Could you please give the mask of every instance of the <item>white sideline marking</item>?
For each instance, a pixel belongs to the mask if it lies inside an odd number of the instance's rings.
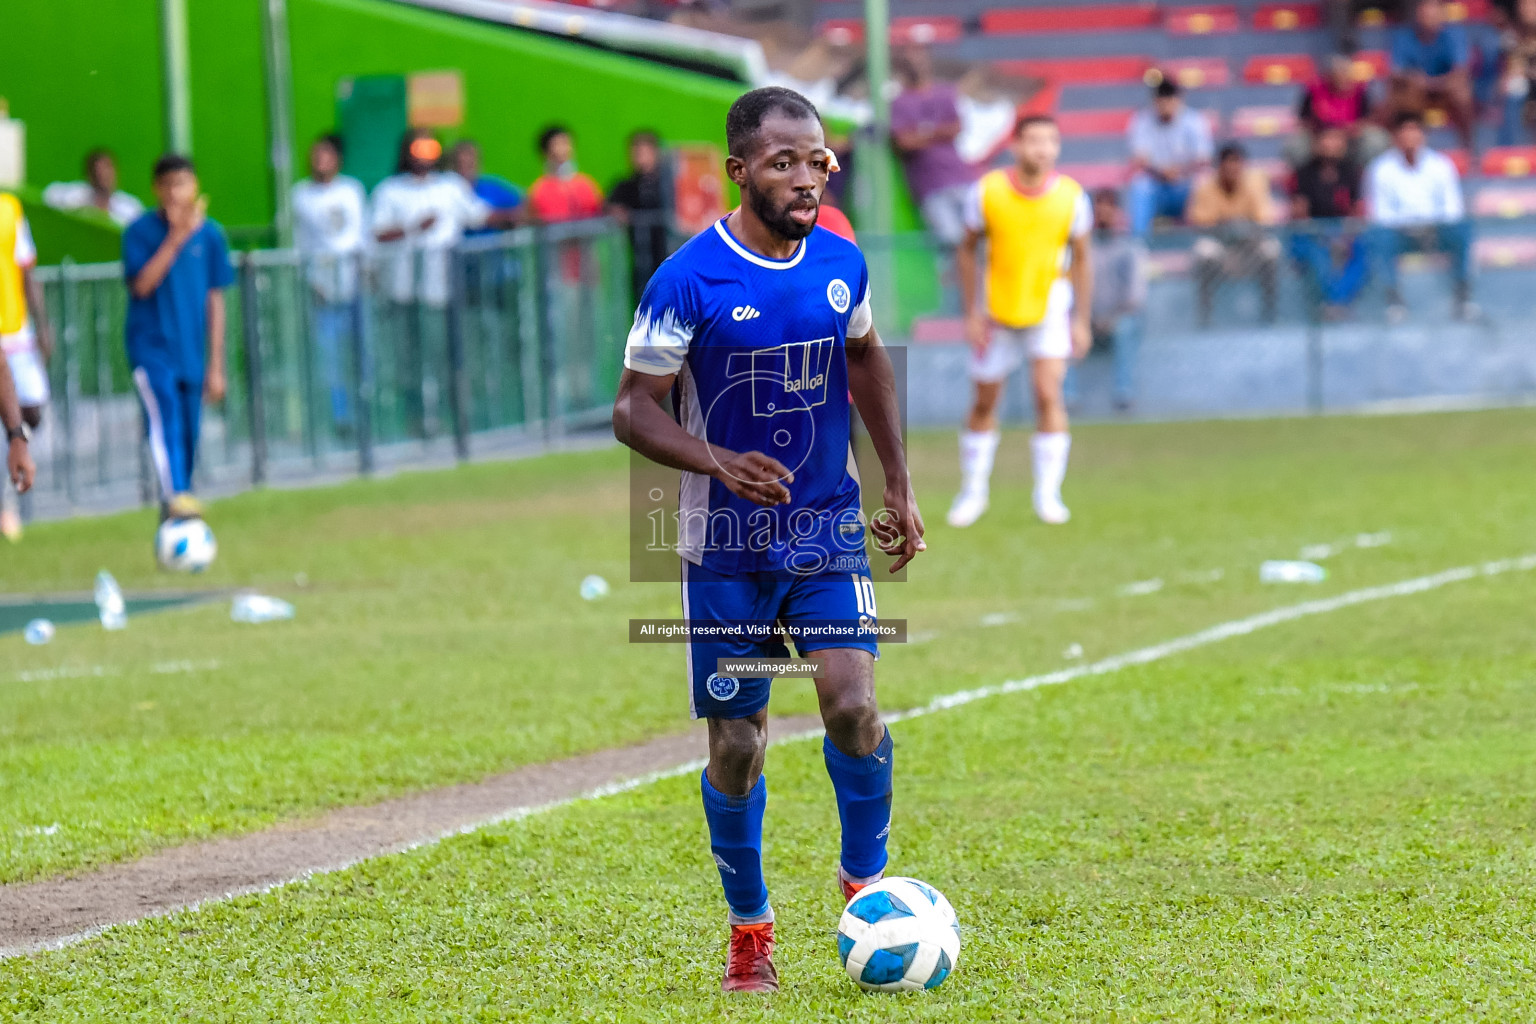
[[[1307,617],[1324,614],[1366,603],[1424,592],[1465,580],[1536,570],[1536,553],[1521,557],[1459,567],[1432,574],[1291,605],[1223,623],[1195,633],[1083,665],[936,697],[926,705],[884,715],[885,722],[892,724],[923,717],[997,696],[1063,684],[1080,678],[1108,674],[1127,667],[1160,661],[1176,654]],[[0,948],[0,959],[27,953],[57,950],[104,933],[111,928],[134,925],[150,917],[167,916],[239,896],[266,893],[320,875],[344,870],[364,861],[434,845],[446,839],[580,803],[627,792],[661,781],[701,771],[707,762],[699,758],[674,767],[607,784],[578,795],[534,806],[518,807],[442,833],[361,858],[309,869],[294,877],[264,885],[243,888],[143,918],[101,926],[54,940],[22,947]],[[823,736],[821,728],[779,737],[770,744],[775,746]]]

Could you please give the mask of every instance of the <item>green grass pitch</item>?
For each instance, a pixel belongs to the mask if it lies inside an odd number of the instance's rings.
[[[938,992],[904,998],[859,994],[836,963],[836,814],[816,743],[788,743],[770,751],[767,869],[778,917],[783,991],[775,997],[721,997],[724,914],[691,776],[568,807],[276,890],[121,929],[61,951],[0,961],[0,1020],[290,1021],[1529,1020],[1536,1016],[1536,845],[1530,832],[1536,722],[1536,572],[1485,578],[1300,620],[1137,668],[984,701],[894,726],[898,774],[891,868],[935,883],[957,907],[966,936],[958,970]],[[295,602],[295,621],[253,627],[230,623],[223,603],[139,618],[122,635],[71,625],[46,648],[0,638],[0,882],[72,873],[162,847],[680,730],[687,715],[679,647],[624,643],[628,618],[680,614],[675,586],[625,583],[625,456],[605,451],[221,501],[211,515],[223,550],[208,587],[254,586]],[[991,513],[964,533],[941,522],[956,479],[952,433],[915,435],[912,457],[931,542],[906,583],[879,587],[881,616],[906,618],[923,643],[888,647],[877,671],[883,707],[912,708],[938,695],[1047,671],[1137,648],[1285,604],[1535,551],[1536,411],[1080,428],[1066,490],[1075,521],[1052,530],[1029,518],[1026,435],[1005,434]],[[104,565],[132,589],[183,585],[149,565],[150,517],[136,514],[36,527],[4,560],[7,591],[82,590]],[[1315,586],[1260,585],[1259,562],[1332,543],[1328,581]],[[780,683],[775,712],[813,711],[808,683]],[[582,602],[576,585],[593,571],[615,583],[608,599]]]

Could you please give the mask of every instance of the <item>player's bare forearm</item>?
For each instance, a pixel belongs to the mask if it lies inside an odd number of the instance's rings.
[[[980,234],[968,230],[956,252],[956,270],[960,288],[963,316],[970,317],[976,309],[976,301],[978,293],[978,253],[980,242]]]
[[[714,477],[740,497],[766,507],[787,503],[791,496],[785,484],[793,482],[793,474],[779,462],[759,452],[738,453],[695,437],[684,430],[660,404],[672,387],[676,375],[656,375],[641,373],[625,368],[621,377],[612,417],[615,436],[622,443],[660,465]]]
[[[625,369],[621,377],[613,413],[613,426],[616,439],[656,463],[684,471],[712,475],[715,468],[710,446],[704,440],[692,436],[677,423],[659,403],[670,390],[676,375],[656,376]]]
[[[1068,274],[1073,291],[1074,303],[1074,317],[1079,323],[1087,324],[1091,315],[1094,281],[1092,261],[1091,242],[1088,236],[1071,239],[1071,264]]]
[[[173,228],[168,233],[154,254],[133,279],[129,288],[136,298],[144,299],[153,294],[168,274],[180,251],[189,236]]]
[[[34,272],[32,267],[23,267],[22,272],[24,292],[28,311],[33,323],[38,350],[45,363],[51,361],[54,346],[51,325],[47,315],[43,290]]]
[[[848,339],[847,352],[849,391],[869,434],[885,477],[884,507],[870,526],[881,550],[898,557],[888,571],[897,572],[926,547],[923,537],[924,526],[911,483],[901,432],[900,407],[891,360],[877,333],[873,329],[862,338]]]
[[[861,339],[848,339],[846,347],[849,389],[881,464],[888,486],[909,487],[910,481],[901,435],[899,399],[896,390],[894,371],[890,357],[876,331],[872,330]]]

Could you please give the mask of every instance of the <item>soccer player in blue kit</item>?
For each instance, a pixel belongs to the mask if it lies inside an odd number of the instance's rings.
[[[892,741],[878,713],[874,690],[876,603],[864,541],[866,525],[897,571],[925,548],[922,523],[905,462],[893,366],[873,326],[867,268],[858,247],[816,225],[819,203],[834,162],[815,106],[792,90],[770,87],[743,94],[727,113],[728,175],[741,190],[742,206],[685,244],[661,266],[644,291],[629,335],[613,418],[618,439],[651,460],[683,471],[679,497],[679,542],[692,714],[708,721],[709,759],[700,781],[711,846],[729,909],[730,937],[723,991],[775,992],[773,913],[761,868],[769,678],[736,677],[716,672],[718,658],[788,656],[779,638],[744,629],[751,624],[787,627],[801,656],[820,663],[815,681],[826,737],[823,750],[843,829],[838,877],[845,899],[884,875],[892,790]],[[883,508],[866,524],[850,453],[849,394],[865,423],[885,476]],[[661,403],[671,393],[677,418]]]

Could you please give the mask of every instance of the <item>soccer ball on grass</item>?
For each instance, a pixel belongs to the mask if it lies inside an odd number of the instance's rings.
[[[208,568],[217,556],[217,545],[213,532],[202,518],[167,519],[157,530],[155,547],[157,559],[164,568],[179,572],[198,573]]]
[[[863,888],[847,905],[840,921],[837,939],[840,959],[852,980],[863,989],[873,991],[911,991],[938,987],[957,964],[961,943],[959,926],[953,907],[939,891],[917,879],[892,876]]]

